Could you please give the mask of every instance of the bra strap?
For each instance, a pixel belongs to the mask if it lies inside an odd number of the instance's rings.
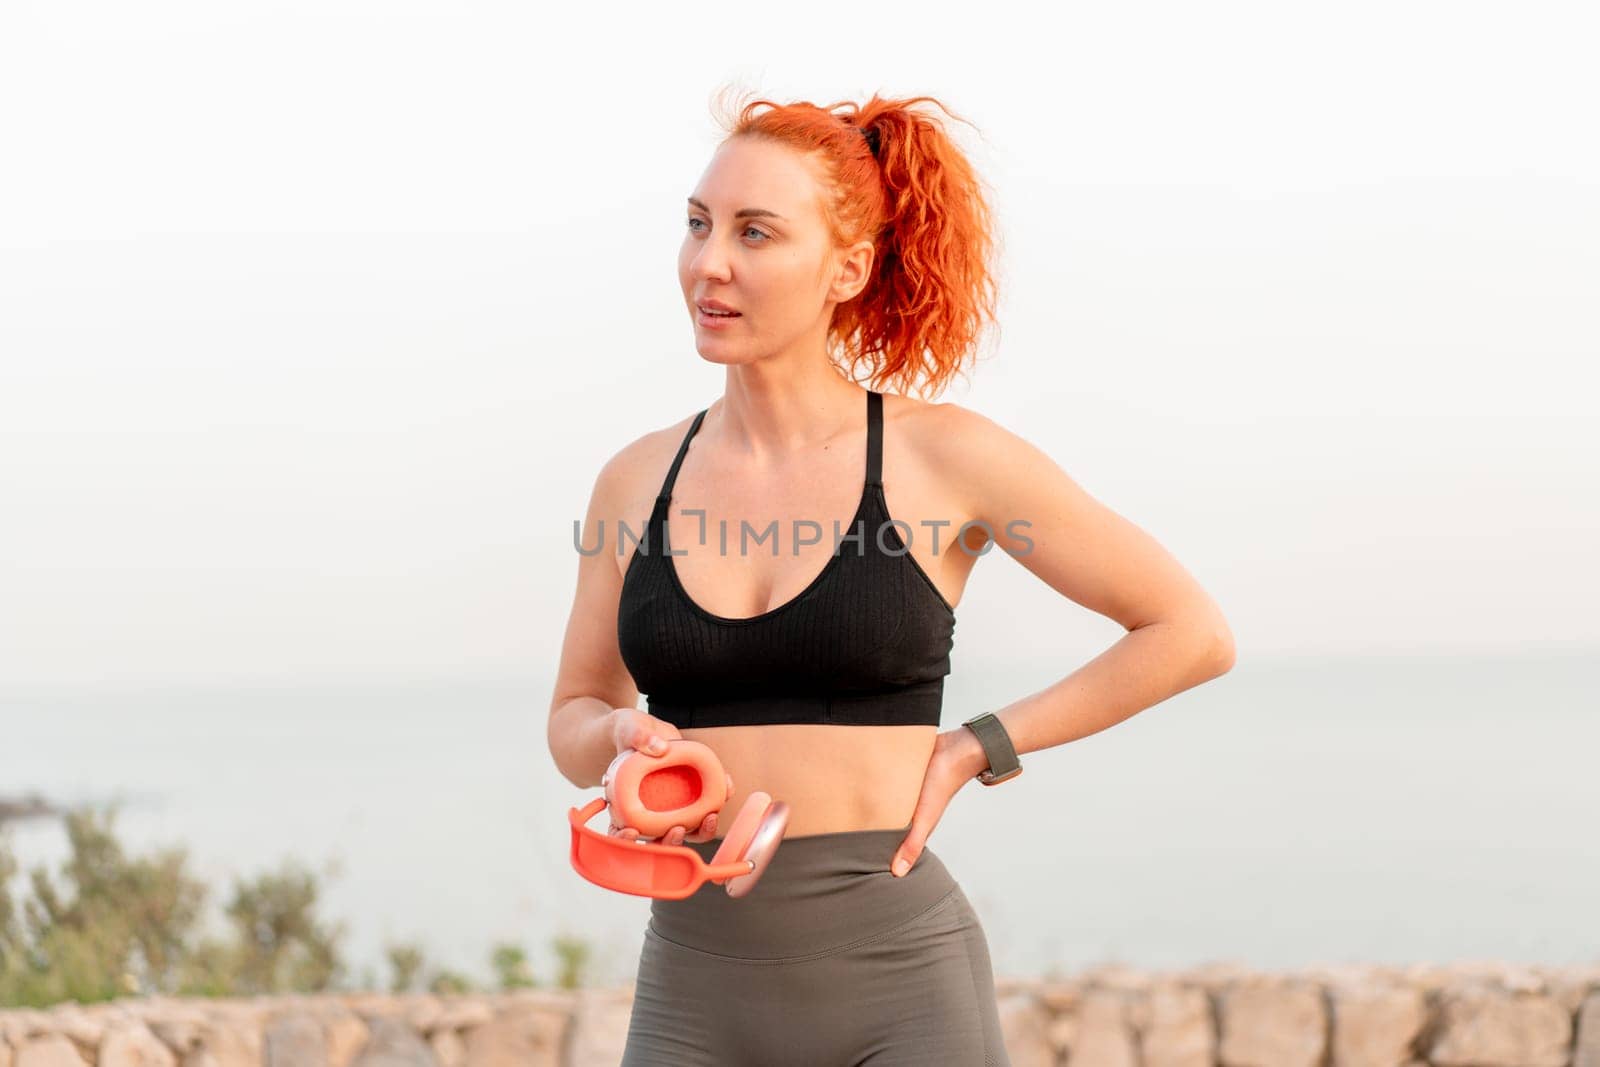
[[[687,452],[690,441],[699,429],[706,414],[709,409],[703,409],[697,415],[682,441],[656,500],[658,507],[666,505],[669,501],[678,472]]]
[[[883,415],[883,397],[880,392],[868,390],[868,420],[866,485],[869,487],[881,485],[882,461]]]

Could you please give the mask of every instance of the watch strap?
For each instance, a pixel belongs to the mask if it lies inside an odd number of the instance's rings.
[[[962,723],[977,736],[988,758],[989,766],[975,777],[984,785],[994,785],[1012,778],[1021,773],[1022,768],[1009,736],[997,716],[990,711]]]

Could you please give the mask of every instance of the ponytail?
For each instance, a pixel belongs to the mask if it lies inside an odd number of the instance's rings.
[[[937,395],[974,359],[985,322],[995,325],[996,284],[991,264],[995,248],[992,213],[978,175],[937,117],[911,107],[927,100],[964,123],[932,96],[888,100],[875,94],[865,104],[835,103],[823,108],[804,101],[786,105],[763,99],[751,100],[718,117],[727,137],[758,136],[822,155],[833,184],[823,199],[824,217],[839,248],[869,238],[876,249],[870,278],[857,297],[837,306],[827,336],[829,358],[855,382],[864,363],[868,388]]]

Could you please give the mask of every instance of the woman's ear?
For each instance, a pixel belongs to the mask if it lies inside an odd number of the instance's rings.
[[[875,259],[875,247],[871,240],[864,239],[851,246],[840,255],[834,282],[830,289],[829,299],[843,304],[858,295],[866,286],[870,279]]]

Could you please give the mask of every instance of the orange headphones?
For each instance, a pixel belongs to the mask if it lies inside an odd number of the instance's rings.
[[[693,848],[657,844],[643,839],[663,836],[674,826],[699,827],[707,815],[721,810],[730,792],[730,779],[709,746],[682,738],[669,740],[664,754],[657,756],[631,748],[618,754],[601,779],[606,795],[570,812],[572,867],[588,881],[620,892],[663,899],[682,899],[696,892],[707,880],[724,886],[730,897],[742,897],[753,889],[776,851],[788,823],[790,806],[762,791],[753,791],[728,829],[709,866]],[[586,824],[609,804],[615,825],[637,828],[641,839],[629,840],[590,830]]]

